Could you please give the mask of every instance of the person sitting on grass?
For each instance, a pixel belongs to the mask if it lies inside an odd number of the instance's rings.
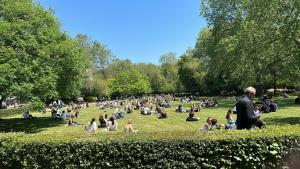
[[[35,118],[28,112],[30,111],[25,111],[23,115],[24,119],[28,119]]]
[[[255,106],[254,113],[257,117],[258,116],[261,114],[260,109],[260,107],[259,106]]]
[[[116,117],[111,116],[113,117],[110,117],[107,123],[107,126],[106,131],[116,131],[117,129],[117,122],[115,118]]]
[[[256,89],[252,87],[249,87],[244,90],[245,95],[237,101],[236,105],[237,111],[237,119],[236,123],[237,125],[237,129],[250,129],[258,127],[261,128],[265,126],[261,120],[260,121],[260,116],[255,115],[254,113],[254,109],[252,99],[255,95],[256,91]]]
[[[75,110],[75,117],[78,118],[80,113],[80,106],[78,106],[80,105],[76,106],[74,112]]]
[[[232,117],[233,111],[230,109],[229,109],[226,115],[227,124],[225,125],[225,129],[232,129],[232,130],[236,129],[236,125],[235,122]]]
[[[64,110],[63,110],[60,116],[61,120],[65,121],[67,119],[68,115]]]
[[[145,107],[141,107],[141,114],[144,115],[151,115],[152,113],[150,109],[151,108]]]
[[[222,124],[218,124],[217,119],[212,119],[211,122],[211,126],[210,130],[218,130],[225,129],[225,126]]]
[[[85,126],[85,131],[89,133],[95,133],[95,132],[97,129],[96,119],[95,118],[91,118],[93,119],[88,123],[89,124]]]
[[[134,129],[133,126],[132,119],[129,119],[128,122],[124,128],[124,132],[129,132],[127,133],[136,132],[138,131]]]
[[[189,110],[189,115],[186,120],[187,121],[199,121],[200,118],[196,117],[195,114],[195,105],[192,105],[190,111]]]
[[[126,112],[129,114],[133,113],[133,109],[132,106],[128,105],[126,107]]]
[[[278,106],[276,102],[272,100],[271,101],[271,102],[269,106],[270,110],[269,108],[270,112],[277,112],[278,108]]]
[[[183,105],[179,105],[176,109],[176,112],[182,113],[185,112],[185,111],[182,106]]]
[[[69,118],[68,126],[76,126],[80,124],[77,122],[76,122],[74,114],[73,116],[72,114]]]
[[[212,118],[210,117],[208,117],[206,121],[206,124],[203,125],[200,130],[203,131],[209,131],[211,127],[212,123],[211,124]]]
[[[202,109],[201,103],[196,106],[198,107],[195,107],[195,112],[200,112]]]
[[[167,114],[166,113],[161,107],[157,106],[156,109],[157,115],[159,119],[167,118]]]
[[[51,115],[52,119],[56,120],[58,118],[57,115],[58,117],[57,113],[58,111],[54,106],[51,111]]]
[[[103,128],[107,127],[107,119],[104,119],[106,118],[102,115],[99,116],[99,120],[100,126],[99,124],[98,128]],[[107,117],[107,114],[106,115]]]
[[[67,113],[70,114],[71,114],[72,110],[72,108],[69,104],[67,108]]]
[[[117,118],[115,119],[119,119],[124,118],[124,112],[122,110],[116,109],[113,115]]]

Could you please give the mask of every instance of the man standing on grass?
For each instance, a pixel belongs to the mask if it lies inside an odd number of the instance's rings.
[[[256,93],[256,89],[253,87],[249,87],[244,90],[244,94],[245,94],[242,98],[238,100],[236,104],[237,118],[236,125],[237,123],[237,129],[249,129],[257,127],[261,128],[265,126],[264,125],[260,119],[260,116],[255,115],[254,110],[252,99],[255,95]]]

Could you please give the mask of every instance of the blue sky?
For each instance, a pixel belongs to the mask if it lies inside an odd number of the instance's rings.
[[[159,57],[168,52],[176,52],[178,56],[185,52],[188,47],[194,47],[199,31],[206,26],[205,20],[199,16],[200,12],[200,0],[37,0],[46,8],[51,7],[55,12],[56,16],[62,24],[62,29],[69,33],[73,37],[80,33],[88,35],[91,39],[96,40],[106,45],[118,58],[129,59],[136,63],[141,62],[159,64]]]

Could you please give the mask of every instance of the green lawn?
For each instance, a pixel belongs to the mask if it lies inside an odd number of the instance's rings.
[[[126,114],[124,119],[118,120],[118,130],[113,132],[104,132],[103,129],[99,129],[95,134],[86,134],[84,131],[84,127],[94,116],[97,120],[98,125],[98,118],[100,114],[110,114],[115,110],[113,109],[99,110],[95,103],[90,104],[90,107],[81,110],[80,115],[77,120],[81,125],[74,127],[66,127],[67,121],[52,120],[50,117],[50,112],[45,114],[37,113],[31,113],[38,118],[26,120],[21,118],[21,115],[17,116],[6,117],[3,121],[0,121],[0,131],[2,132],[17,133],[23,137],[50,138],[54,139],[57,138],[71,137],[78,139],[88,139],[111,138],[128,137],[129,134],[123,133],[123,128],[129,119],[133,119],[134,125],[138,132],[130,135],[134,135],[140,137],[147,137],[153,135],[167,135],[171,133],[175,133],[182,136],[200,133],[200,128],[205,122],[207,117],[212,117],[217,119],[219,123],[224,124],[226,120],[225,118],[228,108],[231,108],[234,104],[234,99],[218,99],[219,107],[215,108],[204,108],[201,112],[197,112],[196,116],[200,117],[200,121],[196,122],[185,122],[188,113],[176,113],[175,108],[179,103],[178,101],[172,102],[172,107],[167,109],[166,109],[168,117],[167,119],[158,119],[156,115],[147,116],[141,115],[139,111],[135,110],[133,114]],[[264,132],[268,130],[282,131],[284,135],[285,130],[295,129],[298,133],[299,130],[300,106],[293,104],[293,98],[288,99],[280,98],[275,99],[279,102],[279,111],[272,113],[262,115],[263,120],[267,126],[267,128],[261,131],[247,131],[249,135],[259,132]],[[240,131],[219,131],[214,135],[234,135],[238,136]],[[182,105],[187,110],[192,103],[184,104]]]

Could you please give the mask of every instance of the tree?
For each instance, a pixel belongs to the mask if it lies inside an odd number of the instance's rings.
[[[44,101],[57,98],[71,98],[79,95],[80,83],[85,66],[85,62],[76,43],[63,32],[60,29],[60,25],[51,11],[46,11],[39,5],[29,0],[9,1],[11,0],[2,0],[0,3],[0,79],[0,89],[1,101],[11,95],[17,96],[22,101],[28,101],[34,97],[40,98]]]
[[[159,66],[152,64],[138,63],[140,64],[136,64],[136,66],[137,70],[143,74],[147,77],[149,78],[150,85],[153,93],[161,93],[163,92],[163,88],[166,80],[164,76],[162,74],[162,70],[161,72],[160,66]]]
[[[254,85],[258,90],[258,94],[261,94],[263,89],[271,87],[273,82],[273,87],[276,88],[278,79],[288,81],[295,76],[294,70],[299,71],[299,66],[296,65],[299,54],[299,48],[297,44],[300,36],[299,29],[299,1],[293,0],[285,1],[281,0],[263,1],[252,1],[242,0],[230,1],[204,0],[202,7],[202,14],[207,20],[209,25],[210,34],[202,46],[200,41],[195,47],[205,47],[204,53],[197,55],[208,60],[208,73],[220,78],[223,83],[215,84],[218,89],[224,84],[229,84],[222,87],[233,89],[229,86],[237,85],[239,89],[249,85]],[[293,70],[285,69],[280,68],[291,66]]]
[[[141,73],[139,72],[135,69],[130,69],[126,71],[123,71],[125,72],[119,74],[116,78],[112,80],[112,90],[113,94],[118,96],[121,95],[140,94],[150,93],[151,91],[150,83],[148,78]]]
[[[189,49],[181,56],[178,62],[178,72],[179,78],[184,87],[186,92],[200,92],[200,90],[203,94],[205,87],[204,78],[206,74],[206,73],[201,66],[202,63],[201,63],[199,59],[193,57],[194,55],[194,51],[191,49]]]
[[[109,96],[110,94],[106,79],[105,72],[107,67],[114,63],[115,58],[116,57],[112,55],[111,51],[107,48],[101,43],[97,41],[90,40],[87,35],[79,34],[75,38],[78,43],[80,47],[81,51],[88,62],[88,67],[85,72],[84,80],[84,84],[82,87],[82,94],[86,96],[97,96],[101,95],[105,96]]]
[[[176,57],[176,53],[170,52],[169,53],[162,55],[160,58],[161,67],[162,73],[165,79],[165,82],[162,88],[163,92],[168,93],[173,93],[178,92],[181,86],[178,76],[178,67],[177,63],[178,61]]]

